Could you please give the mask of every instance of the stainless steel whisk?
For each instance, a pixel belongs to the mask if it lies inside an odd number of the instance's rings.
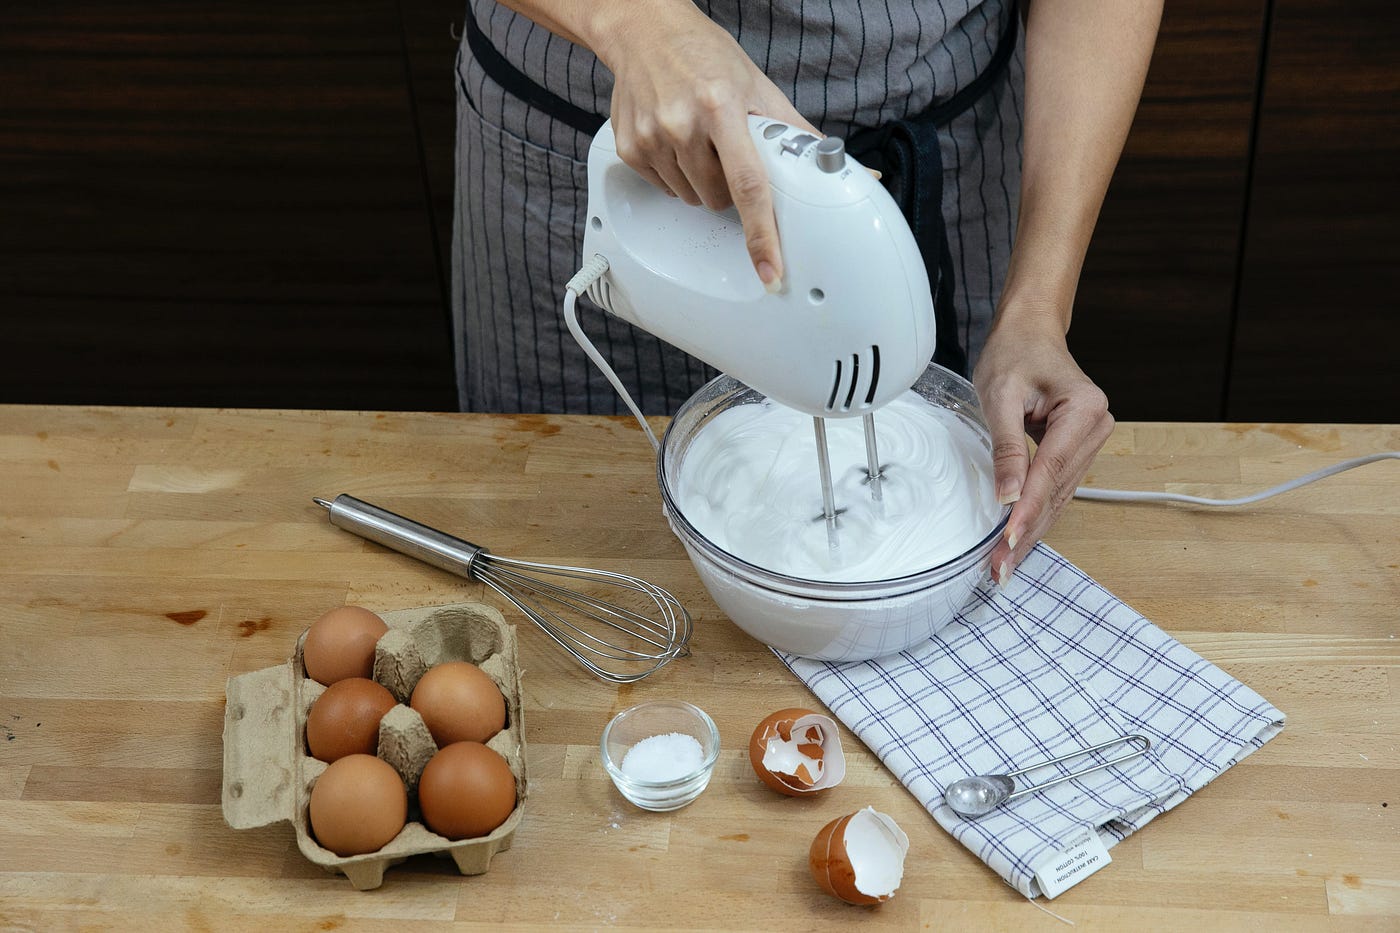
[[[687,655],[692,626],[688,612],[670,592],[637,577],[595,569],[552,565],[506,557],[343,493],[331,501],[313,497],[313,501],[328,511],[331,524],[456,575],[480,581],[518,608],[548,636],[594,675],[612,683],[632,683],[650,675],[674,658]],[[556,577],[586,586],[608,588],[639,602],[645,609],[639,611],[553,581]]]

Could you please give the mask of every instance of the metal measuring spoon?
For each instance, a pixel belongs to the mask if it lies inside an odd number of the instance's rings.
[[[950,784],[944,791],[945,801],[954,812],[969,818],[982,816],[1004,803],[1145,754],[1151,747],[1151,740],[1140,734],[1130,734],[1005,774],[980,775],[961,778]],[[1030,771],[1056,764],[1119,744],[1140,742],[1142,747],[1119,757],[1037,785],[1017,790],[1015,778]]]

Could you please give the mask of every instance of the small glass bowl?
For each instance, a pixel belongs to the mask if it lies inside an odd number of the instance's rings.
[[[604,729],[600,743],[600,756],[605,769],[619,791],[628,801],[645,810],[663,812],[679,809],[694,801],[709,783],[720,751],[720,736],[713,720],[701,709],[687,702],[675,700],[655,700],[636,705],[617,714]],[[690,772],[665,781],[641,780],[623,773],[622,764],[627,752],[643,738],[678,733],[693,737],[700,745],[703,757],[701,765]]]

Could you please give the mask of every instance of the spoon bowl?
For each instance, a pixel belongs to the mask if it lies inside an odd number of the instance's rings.
[[[955,781],[945,789],[945,798],[950,808],[960,815],[967,817],[982,816],[1006,801],[1014,791],[1014,781],[1007,775],[998,774],[966,777]]]

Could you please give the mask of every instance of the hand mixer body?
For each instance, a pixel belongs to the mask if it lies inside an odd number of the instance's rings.
[[[753,269],[737,212],[692,207],[659,191],[619,159],[610,121],[595,136],[589,156],[589,207],[583,257],[605,256],[609,269],[587,292],[604,309],[725,372],[776,401],[819,418],[866,415],[907,390],[924,371],[935,349],[934,311],[927,274],[914,238],[895,201],[863,167],[845,155],[839,139],[822,140],[773,119],[750,117],[750,130],[768,171],[786,272],[781,292],[767,293]]]

